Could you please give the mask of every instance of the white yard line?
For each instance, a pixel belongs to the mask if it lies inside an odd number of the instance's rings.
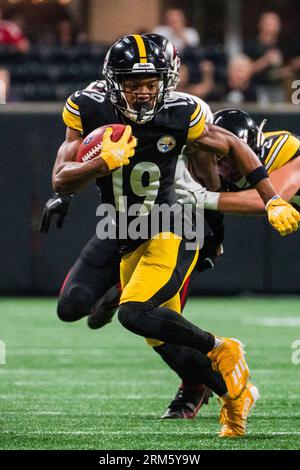
[[[255,317],[257,318],[250,317],[242,318],[241,322],[247,325],[258,325],[268,327],[300,327],[300,316],[298,317],[286,317],[282,318],[278,317]]]
[[[130,436],[135,434],[142,435],[140,434],[149,435],[149,430],[142,431],[144,430],[137,429],[136,431],[111,431],[105,430],[101,431],[97,430],[89,431],[31,431],[23,432],[7,431],[5,430],[0,432],[0,434],[8,434],[21,437],[37,435],[40,436],[50,436],[71,435],[104,436],[110,435],[115,436],[123,436],[128,435]],[[294,431],[288,432],[282,431],[277,432],[248,432],[246,437],[257,436],[271,437],[276,436],[300,436],[300,432]],[[170,435],[178,436],[178,431],[169,431],[165,430],[161,431],[156,431],[150,430],[151,435],[155,435],[159,436]],[[186,436],[197,437],[195,431],[186,431],[180,430],[180,436]],[[216,433],[212,431],[199,431],[199,437],[204,435],[211,436],[216,436]]]

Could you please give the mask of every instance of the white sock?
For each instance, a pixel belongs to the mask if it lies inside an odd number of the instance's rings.
[[[215,337],[215,341],[214,348],[212,349],[216,348],[222,344],[223,340],[221,338]]]

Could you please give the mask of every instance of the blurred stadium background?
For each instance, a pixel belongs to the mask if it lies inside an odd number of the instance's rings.
[[[249,111],[258,122],[267,117],[266,130],[287,130],[299,134],[299,104],[293,103],[294,81],[300,78],[300,9],[298,0],[189,0],[183,1],[161,0],[20,0],[0,0],[0,147],[1,169],[0,200],[1,225],[0,236],[1,296],[0,339],[7,343],[7,366],[1,366],[0,406],[4,420],[0,437],[0,448],[200,448],[220,448],[220,444],[211,440],[216,430],[216,403],[202,417],[202,433],[195,434],[191,423],[179,423],[180,433],[168,423],[158,424],[155,420],[175,391],[177,382],[142,343],[117,325],[107,327],[98,335],[87,331],[82,321],[77,325],[63,325],[55,318],[55,299],[38,299],[43,296],[56,296],[66,274],[95,229],[98,197],[92,185],[75,198],[62,230],[51,229],[47,237],[38,233],[39,220],[44,203],[51,195],[51,170],[65,131],[60,115],[65,99],[74,91],[101,77],[101,66],[106,50],[120,35],[155,30],[159,25],[173,27],[176,22],[179,32],[189,25],[190,44],[178,43],[183,64],[180,89],[196,94],[209,102],[214,110],[235,106]],[[300,336],[299,325],[300,261],[299,234],[283,239],[260,218],[226,216],[225,252],[216,269],[194,278],[192,294],[200,298],[192,300],[186,314],[211,330],[238,336],[249,345],[255,377],[265,396],[265,408],[255,416],[252,434],[244,444],[229,444],[234,448],[299,448],[299,404],[296,387],[300,369],[291,363],[291,342]],[[204,295],[246,295],[247,297],[215,300],[203,299]],[[270,46],[260,45],[258,31],[264,29],[271,39]],[[279,299],[259,299],[262,294],[274,295],[289,294],[296,297]],[[154,389],[144,399],[143,394],[149,377]],[[261,59],[261,71],[254,74],[250,66]],[[104,389],[104,401],[92,402],[94,397]],[[68,402],[70,389],[73,395],[73,403]],[[139,418],[147,419],[141,428]],[[139,369],[149,370],[144,377]],[[99,420],[104,427],[99,435]],[[86,388],[90,398],[84,399]],[[22,299],[32,295],[37,299]],[[129,419],[132,433],[127,429]],[[122,361],[124,350],[127,362]]]
[[[96,221],[95,211],[98,201],[94,187],[89,187],[74,202],[62,231],[52,230],[46,238],[37,233],[37,229],[43,205],[51,194],[51,171],[58,147],[64,136],[64,127],[60,115],[65,99],[75,90],[86,86],[101,75],[101,68],[105,52],[110,44],[122,34],[155,30],[165,31],[164,21],[177,28],[186,29],[177,9],[185,16],[191,45],[184,45],[177,39],[183,64],[182,82],[180,86],[207,100],[214,110],[226,107],[239,107],[251,111],[258,123],[266,117],[268,130],[286,129],[299,134],[299,105],[291,103],[292,83],[300,74],[300,9],[297,1],[196,1],[178,2],[151,0],[146,9],[143,0],[84,0],[23,0],[0,1],[0,5],[3,19],[0,28],[0,76],[6,85],[6,104],[0,105],[1,138],[0,149],[2,162],[0,196],[1,212],[3,219],[0,236],[2,277],[0,294],[56,295],[67,271],[94,230]],[[215,272],[206,274],[195,280],[194,294],[229,294],[247,291],[274,293],[300,293],[298,234],[284,241],[262,220],[226,216],[226,253]],[[253,76],[248,85],[248,91],[244,97],[245,87],[238,84],[248,73],[247,53],[256,59],[267,53],[256,37],[262,16],[265,11],[271,12],[264,27],[275,40],[271,50],[275,56],[262,72]],[[227,85],[228,69],[236,59],[238,64],[233,73],[236,90]],[[14,26],[19,34],[8,34]]]

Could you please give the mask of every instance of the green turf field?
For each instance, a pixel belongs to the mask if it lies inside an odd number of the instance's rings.
[[[300,449],[300,364],[293,365],[291,343],[300,337],[300,298],[263,299],[245,298],[191,299],[187,304],[185,315],[204,328],[221,335],[236,336],[246,344],[248,353],[247,357],[254,383],[260,388],[261,398],[249,421],[247,438],[223,441],[217,437],[219,406],[215,396],[209,405],[201,409],[198,417],[192,421],[160,421],[159,417],[177,389],[179,381],[142,339],[126,331],[115,318],[112,324],[98,331],[88,330],[84,320],[75,324],[64,324],[55,317],[55,300],[9,299],[0,301],[0,340],[5,341],[7,350],[7,364],[0,367],[0,449],[7,449],[198,449]]]

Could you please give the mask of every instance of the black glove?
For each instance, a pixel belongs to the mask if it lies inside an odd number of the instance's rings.
[[[54,193],[51,199],[49,199],[45,205],[41,218],[40,224],[39,231],[43,233],[48,233],[49,227],[50,227],[51,219],[54,214],[58,214],[56,225],[57,228],[61,228],[69,208],[71,202],[74,195],[73,194],[69,195],[65,195],[63,196],[57,193]]]
[[[204,244],[201,250],[200,248],[199,256],[197,262],[197,267],[199,272],[214,269],[219,257],[223,255],[224,251],[223,246],[220,242],[212,233],[204,237]]]

